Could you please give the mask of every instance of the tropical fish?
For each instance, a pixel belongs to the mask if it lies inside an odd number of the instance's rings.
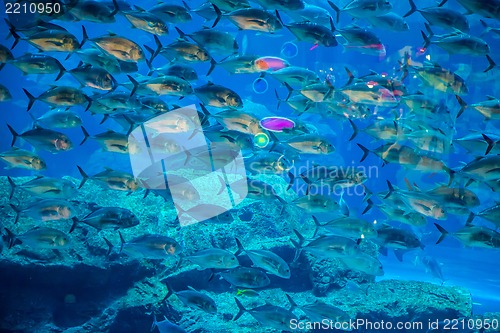
[[[52,153],[57,153],[63,151],[67,151],[72,149],[73,145],[69,137],[62,133],[48,129],[45,129],[41,127],[36,127],[21,134],[18,134],[11,126],[7,124],[7,126],[13,136],[13,139],[11,145],[12,147],[16,142],[17,138],[21,138],[25,140],[31,144],[35,147],[39,149],[46,150]]]
[[[334,9],[337,14],[337,23],[339,20],[339,16],[341,11],[347,13],[355,18],[364,18],[374,16],[379,16],[387,13],[392,10],[392,5],[389,1],[385,0],[353,0],[344,7],[345,8],[339,9],[332,1],[328,1],[329,5]]]
[[[90,0],[84,0],[76,3],[71,8],[68,13],[73,17],[79,20],[100,23],[110,23],[115,22],[115,15],[119,12],[119,7],[117,1],[113,0],[113,8],[110,8],[107,3]]]
[[[30,230],[20,235],[16,235],[7,228],[4,229],[7,231],[9,240],[9,248],[15,245],[20,244],[24,244],[29,246],[35,249],[51,249],[66,248],[70,245],[70,241],[69,236],[62,232],[58,230],[53,228],[43,227],[39,227]]]
[[[84,223],[97,229],[102,230],[110,229],[115,230],[129,228],[133,227],[139,224],[139,220],[134,213],[127,209],[118,207],[101,207],[94,210],[81,219],[74,218],[72,227],[70,233],[73,231],[78,223]]]
[[[500,204],[488,208],[481,211],[482,212],[474,213],[472,211],[467,221],[467,224],[470,224],[475,217],[480,217],[489,221],[493,223],[497,229],[500,228]]]
[[[198,251],[188,256],[183,257],[183,259],[186,259],[191,262],[198,265],[204,269],[229,269],[238,267],[239,263],[237,257],[232,253],[224,249],[212,248]]]
[[[18,44],[19,40],[26,40],[30,44],[43,52],[75,52],[80,46],[80,44],[75,36],[64,30],[41,30],[26,37],[20,37],[14,29],[10,27],[10,31],[15,40],[11,48],[12,49]]]
[[[224,14],[221,11],[215,4],[214,6],[217,16],[212,28],[216,26],[220,20],[220,19],[224,17],[228,19],[241,30],[251,30],[272,33],[278,30],[282,29],[282,25],[278,19],[267,11],[255,8],[243,8]]]
[[[265,273],[258,269],[240,266],[231,270],[218,273],[221,277],[232,285],[236,287],[249,288],[262,288],[267,286],[271,283],[268,277]]]
[[[199,99],[206,105],[221,108],[226,107],[239,109],[239,108],[243,107],[243,102],[240,96],[236,92],[229,88],[209,82],[205,85],[195,88],[194,92]]]
[[[357,218],[351,217],[342,217],[331,220],[321,224],[314,215],[312,217],[316,225],[316,230],[314,236],[316,236],[321,228],[329,233],[345,237],[356,239],[369,239],[377,237],[377,232],[374,224]]]
[[[16,147],[12,147],[10,150],[0,153],[0,159],[7,164],[7,169],[14,168],[18,168],[34,170],[42,170],[46,168],[46,163],[41,157],[34,153],[26,150],[20,149]]]
[[[159,3],[149,9],[149,12],[154,14],[163,20],[169,23],[182,23],[187,22],[192,20],[192,17],[190,13],[191,10],[183,0],[183,6],[178,5],[173,3]]]
[[[83,104],[88,102],[86,110],[90,108],[92,101],[88,96],[81,92],[81,90],[73,87],[63,86],[53,86],[52,88],[43,93],[37,97],[35,97],[25,89],[23,87],[23,90],[29,99],[29,102],[27,108],[27,112],[31,109],[35,101],[39,100],[44,102],[54,107],[69,107]]]
[[[298,258],[302,250],[309,252],[314,255],[321,258],[340,258],[348,256],[354,256],[361,253],[358,245],[359,241],[357,242],[345,237],[333,235],[321,236],[312,240],[306,245],[304,245],[305,239],[297,230],[293,230],[299,239],[298,243],[292,240],[291,240],[297,250],[294,261]]]
[[[422,9],[418,9],[415,4],[413,0],[409,0],[411,8],[403,17],[407,17],[416,12],[419,12],[430,24],[453,30],[459,30],[466,33],[470,30],[469,24],[466,16],[454,10],[447,8],[441,6],[445,1],[439,6],[435,7],[430,7]]]
[[[384,272],[383,267],[380,261],[375,257],[365,254],[361,254],[359,255],[342,257],[340,260],[351,270],[361,272],[369,275],[376,276],[383,276]]]
[[[407,31],[411,29],[408,24],[404,18],[393,12],[390,12],[385,14],[377,16],[373,16],[367,17],[367,19],[373,27],[382,28],[390,31],[397,32]]]
[[[162,76],[155,78],[151,78],[143,82],[139,82],[132,77],[133,76],[128,75],[128,77],[132,83],[133,87],[130,95],[132,96],[136,93],[143,95],[153,95],[162,96],[166,95],[183,97],[189,95],[193,93],[193,89],[189,82],[180,78],[176,76]]]
[[[486,227],[480,226],[476,226],[469,224],[455,232],[450,234],[449,232],[438,224],[435,223],[436,228],[438,229],[441,235],[436,244],[440,243],[449,235],[451,235],[459,240],[463,245],[470,247],[476,247],[483,248],[496,249],[500,248],[500,233]]]
[[[117,82],[115,78],[106,70],[98,67],[94,68],[89,66],[81,66],[68,71],[82,86],[87,87],[93,88],[98,90],[109,91],[115,90],[117,87]]]
[[[51,74],[58,73],[58,75],[55,80],[55,81],[59,80],[62,76],[64,74],[65,70],[61,63],[56,59],[47,55],[39,54],[32,54],[28,53],[24,55],[15,59],[11,59],[8,63],[13,65],[20,69],[23,73],[23,75],[34,74]]]
[[[127,242],[126,243],[121,233],[119,232],[121,242],[120,253],[125,253],[130,256],[138,258],[157,259],[166,259],[170,256],[178,255],[182,252],[182,248],[174,239],[164,236],[156,234],[147,234],[134,238]]]
[[[91,179],[100,183],[104,186],[110,189],[129,192],[133,192],[139,188],[139,183],[131,174],[107,168],[103,171],[90,177],[85,173],[81,167],[77,166],[78,169],[83,178],[78,188],[80,188],[84,185],[87,180]]]
[[[80,48],[86,41],[90,41],[93,43],[103,51],[119,60],[127,62],[137,62],[145,59],[143,50],[138,44],[131,40],[124,37],[117,36],[112,34],[107,36],[100,37],[89,39],[86,30],[84,26],[82,26],[83,39]]]
[[[431,217],[435,219],[442,220],[447,219],[447,214],[443,207],[444,205],[441,201],[430,195],[429,194],[417,191],[403,191],[399,189],[396,190],[388,180],[387,181],[389,191],[385,198],[387,198],[394,194],[409,208],[425,216]]]
[[[200,30],[190,34],[186,34],[178,28],[176,27],[177,32],[178,32],[181,39],[185,39],[187,37],[191,38],[194,41],[199,45],[203,47],[212,52],[223,54],[234,54],[238,52],[239,47],[237,42],[233,35],[228,32],[211,29]]]
[[[321,301],[317,301],[314,303],[300,306],[296,304],[291,297],[287,293],[287,297],[292,306],[292,309],[297,308],[304,312],[309,319],[313,322],[321,322],[324,320],[332,321],[336,323],[340,323],[349,322],[351,319],[349,315],[344,311],[339,308],[325,303]]]
[[[153,323],[151,329],[151,331],[156,327],[160,333],[187,333],[184,329],[177,325],[171,322],[167,319],[165,317],[165,320],[158,322],[156,318],[156,316],[153,312],[154,320],[153,318]]]
[[[210,314],[217,314],[217,307],[215,301],[207,295],[203,293],[197,291],[190,287],[189,286],[190,290],[185,290],[174,292],[171,288],[167,282],[168,292],[164,299],[165,300],[169,298],[174,293],[184,305],[192,308],[196,308]]]
[[[160,17],[155,14],[151,12],[143,11],[124,11],[123,13],[125,17],[135,28],[160,36],[168,34],[168,27]]]
[[[36,119],[34,121],[35,126],[41,123],[45,126],[49,128],[62,129],[72,128],[80,126],[82,123],[82,121],[78,114],[74,113],[70,111],[62,111],[57,109],[48,112]]]
[[[245,253],[250,259],[254,265],[254,266],[265,270],[267,274],[272,274],[286,279],[290,278],[290,269],[288,265],[281,257],[270,251],[266,250],[245,250],[242,245],[240,241],[236,238],[236,242],[238,246],[238,251],[234,254],[237,256],[242,253]]]
[[[17,188],[34,196],[42,198],[53,199],[67,199],[74,196],[76,193],[76,189],[74,184],[70,181],[66,179],[53,178],[49,177],[39,176],[29,181],[19,185],[15,184],[11,177],[8,177],[9,185],[10,183],[11,189],[10,197],[11,199],[16,189]]]
[[[251,309],[247,310],[237,298],[235,298],[236,303],[239,309],[239,311],[233,319],[236,320],[242,316],[246,312],[248,313],[263,326],[267,327],[272,327],[279,330],[290,331],[290,322],[298,320],[296,316],[291,311],[281,307],[268,304]]]
[[[75,216],[76,210],[70,202],[60,199],[44,199],[42,200],[34,201],[23,207],[20,207],[9,204],[16,213],[15,222],[16,224],[21,216],[26,216],[41,221],[54,221],[71,219]]]
[[[334,27],[332,22],[330,29],[322,25],[310,22],[296,22],[288,24],[284,24],[279,15],[278,11],[276,11],[277,18],[280,20],[281,24],[287,28],[299,41],[310,42],[315,45],[321,45],[327,47],[334,47],[338,45],[336,38],[333,32]]]

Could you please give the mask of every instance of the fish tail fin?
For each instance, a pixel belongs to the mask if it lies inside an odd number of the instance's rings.
[[[360,162],[363,162],[367,157],[370,152],[370,150],[362,145],[358,143],[359,144],[357,144],[359,148],[363,151],[363,155],[361,159],[360,158]]]
[[[445,166],[445,170],[449,175],[449,179],[448,186],[451,186],[452,182],[453,182],[456,171],[454,171],[454,170],[450,168]]]
[[[315,224],[315,228],[316,228],[314,233],[313,236],[313,238],[314,236],[315,238],[318,233],[321,226],[322,228],[322,226],[315,216],[313,215],[312,214],[312,218]]]
[[[348,67],[344,67],[345,70],[347,74],[349,79],[348,78],[348,82],[344,85],[346,86],[349,86],[353,81],[355,78],[355,77],[351,71],[350,71]]]
[[[488,33],[491,29],[491,28],[485,21],[481,19],[480,21],[481,25],[486,29],[481,33],[480,37],[481,37]]]
[[[168,291],[165,297],[163,298],[162,303],[165,301],[174,293],[172,288],[168,282],[166,281],[165,280],[165,284],[166,286]]]
[[[16,32],[14,27],[9,27],[9,31],[15,39],[11,47],[11,50],[15,48],[15,47],[18,43],[21,38]]]
[[[275,94],[277,101],[277,106],[276,110],[279,110],[280,104],[281,106],[281,101],[282,101],[278,94],[277,90],[275,88]]]
[[[235,321],[241,317],[246,311],[247,313],[247,309],[245,309],[241,302],[235,297],[235,301],[239,309],[239,311],[235,316],[233,319],[233,321]]]
[[[120,242],[120,248],[119,253],[122,253],[125,242],[126,243],[123,237],[123,236],[119,230],[118,234],[119,232]]]
[[[15,189],[17,186],[13,181],[11,177],[9,176],[7,176],[10,187],[11,185],[11,190],[9,196],[9,200],[12,199]]]
[[[472,212],[471,212],[468,217],[466,222],[466,226],[471,225],[472,223],[472,222],[476,216],[476,214]]]
[[[328,1],[328,3],[336,13],[336,20],[337,24],[339,22],[340,14],[340,10],[332,1]]]
[[[178,216],[182,215],[183,214],[187,214],[187,212],[178,205],[175,202],[174,205],[176,209],[178,212]]]
[[[238,249],[235,253],[234,255],[237,256],[244,252],[245,252],[245,250],[242,245],[239,239],[237,238],[235,238],[236,243],[238,247]]]
[[[441,243],[449,233],[443,227],[436,223],[434,223],[434,224],[438,230],[441,234],[441,235],[437,242],[435,243],[437,244]]]
[[[352,128],[353,132],[353,133],[349,139],[349,141],[351,141],[358,135],[359,131],[359,129],[358,128],[350,118],[348,118],[348,120]]]
[[[73,217],[72,220],[72,225],[70,229],[69,233],[72,233],[75,229],[79,221],[77,217]]]
[[[14,210],[16,214],[14,223],[15,225],[18,221],[21,213],[21,209],[19,207],[12,204],[9,204],[13,210]]]
[[[367,205],[365,209],[363,210],[362,215],[363,215],[369,211],[373,206],[373,201],[371,199],[367,199]]]
[[[395,193],[395,190],[393,186],[389,180],[386,180],[388,187],[389,191],[387,195],[383,198],[385,199],[389,197],[394,191]]]
[[[285,294],[290,304],[291,304],[290,311],[292,311],[298,307],[298,306],[295,302],[291,297],[289,294]]]
[[[116,15],[118,13],[119,9],[119,8],[118,4],[116,0],[112,0],[113,6],[114,4],[114,8],[113,10],[108,16],[108,17],[112,17]]]
[[[284,212],[285,208],[288,204],[288,202],[286,201],[278,195],[275,195],[276,199],[280,202],[281,206],[281,207],[280,211],[279,216],[282,216],[283,212]]]
[[[275,13],[277,18],[283,27],[284,26],[285,26],[279,13],[278,10],[275,10]]]
[[[127,76],[133,85],[133,88],[130,94],[130,96],[133,96],[136,92],[139,85],[138,81],[135,80],[132,76],[128,75]]]
[[[299,239],[299,241],[297,242],[291,239],[292,244],[293,244],[296,249],[296,252],[294,257],[293,262],[296,262],[300,255],[302,250],[302,246],[305,240],[305,239],[300,233],[300,232],[295,229],[293,229],[294,232]]]
[[[163,46],[159,38],[155,35],[154,34],[155,45],[156,43],[156,48],[152,54],[150,60],[151,63],[161,51],[163,47]]]
[[[15,234],[7,228],[4,228],[4,229],[7,233],[8,249],[12,248],[12,246],[14,246],[16,239],[17,239]]]
[[[155,314],[154,310],[152,311],[153,317],[153,321],[152,325],[150,329],[151,333],[155,328],[156,326],[157,328],[157,323],[158,323],[156,318],[156,314]]]
[[[446,4],[448,0],[442,0],[437,6],[437,7],[441,7],[445,4]]]
[[[213,29],[219,22],[222,17],[222,13],[220,9],[214,4],[212,4],[213,7],[215,11],[217,16],[212,26]]]
[[[289,101],[288,100],[291,96],[293,92],[293,88],[286,82],[284,82],[284,84],[288,91],[288,94],[285,100],[285,101]]]
[[[287,173],[289,177],[289,183],[285,191],[288,191],[293,185],[295,180],[295,176],[292,172],[288,171],[288,173]]]
[[[84,94],[85,95],[83,95],[85,99],[86,99],[88,103],[86,109],[85,107],[85,112],[89,110],[92,104],[93,100],[88,96]]]
[[[186,37],[186,35],[182,30],[177,27],[175,27],[175,28],[178,33],[180,38],[185,39]]]
[[[86,129],[85,130],[84,126],[81,126],[81,129],[83,133],[84,137],[80,144],[81,145],[83,145],[87,140],[90,136]]]
[[[19,135],[8,123],[7,126],[13,137],[11,144],[11,147],[14,146],[14,145],[16,141],[19,136]]]
[[[423,49],[427,49],[431,43],[430,39],[428,38],[431,36],[427,36],[421,29],[421,34],[424,40],[424,43],[422,47]]]
[[[467,104],[460,96],[456,95],[455,96],[460,106],[460,109],[457,114],[457,118],[459,118],[463,113],[467,107],[468,106]]]
[[[485,134],[483,133],[482,135],[485,141],[487,142],[488,146],[486,150],[485,155],[489,155],[487,154],[492,150],[496,143],[495,141],[494,141],[489,137]]]
[[[411,7],[409,11],[404,15],[402,16],[405,18],[411,15],[417,11],[417,8],[413,0],[409,0],[410,7]]]
[[[486,57],[488,61],[489,65],[483,72],[487,72],[496,67],[497,66],[495,62],[493,60],[489,55],[486,55]]]
[[[59,68],[59,72],[55,80],[56,81],[57,81],[65,74],[66,70],[64,66],[58,61],[57,60],[57,65]]]
[[[83,177],[81,182],[78,188],[79,190],[82,187],[89,178],[89,177],[80,166],[77,166],[78,169],[82,177]]]
[[[106,237],[103,237],[103,238],[106,243],[108,247],[108,250],[106,256],[109,256],[110,255],[112,251],[114,246],[113,245]]]
[[[215,68],[217,64],[217,61],[213,58],[211,58],[210,62],[210,66],[208,71],[206,75],[208,76],[212,73]]]
[[[219,181],[220,185],[220,188],[217,194],[218,195],[219,195],[224,192],[227,188],[227,186],[225,182],[219,174],[218,176]]]
[[[25,93],[29,100],[28,106],[27,107],[27,111],[29,111],[33,105],[36,100],[36,98],[30,93],[25,89],[23,88],[24,93]]]
[[[86,42],[89,38],[85,27],[82,24],[82,40],[79,47],[81,49],[82,47]]]

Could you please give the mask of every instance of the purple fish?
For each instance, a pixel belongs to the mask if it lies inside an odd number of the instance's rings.
[[[280,117],[265,117],[267,118],[263,118],[260,122],[260,126],[265,129],[270,131],[277,132],[281,132],[285,129],[290,129],[294,128],[295,124],[292,120],[286,118]]]

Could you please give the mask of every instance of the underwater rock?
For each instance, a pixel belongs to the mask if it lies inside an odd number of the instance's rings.
[[[238,311],[234,298],[238,291],[209,270],[203,270],[186,260],[177,268],[177,258],[171,256],[163,260],[136,259],[120,253],[120,238],[116,230],[99,230],[81,223],[70,235],[72,247],[56,250],[31,248],[22,244],[9,248],[5,233],[2,234],[3,249],[0,257],[0,271],[9,273],[0,277],[3,290],[0,295],[1,310],[0,332],[126,333],[150,331],[154,310],[158,320],[163,320],[162,313],[188,332],[207,333],[232,332],[255,333],[256,322],[250,315],[243,315],[237,322],[231,321]],[[469,292],[463,288],[440,286],[422,282],[386,280],[375,283],[373,276],[350,270],[337,259],[320,260],[304,251],[294,263],[295,249],[290,241],[293,227],[310,234],[311,221],[301,219],[301,211],[287,206],[280,219],[277,203],[259,202],[245,207],[254,214],[249,221],[240,220],[236,214],[234,220],[228,223],[200,223],[182,228],[177,227],[175,208],[161,197],[150,194],[145,199],[143,190],[129,194],[103,189],[92,181],[88,181],[73,199],[79,217],[84,216],[95,206],[117,206],[131,210],[141,222],[138,226],[121,230],[126,241],[146,233],[167,235],[178,241],[184,249],[200,249],[216,247],[236,252],[235,235],[239,238],[246,249],[265,249],[273,252],[289,263],[291,274],[289,280],[269,275],[270,285],[256,290],[258,297],[242,294],[237,296],[248,309],[263,305],[264,301],[289,309],[286,292],[300,305],[314,303],[317,299],[340,308],[354,318],[400,321],[467,317],[471,316],[472,302]],[[38,222],[24,216],[14,225],[14,212],[8,204],[10,187],[5,176],[0,178],[0,219],[2,226],[19,235],[37,225],[52,227],[69,234],[72,221]],[[213,299],[217,303],[218,314],[210,315],[187,308],[176,296],[162,302],[167,293],[166,280],[175,292],[185,290],[191,287]],[[373,256],[377,254],[377,246],[369,242],[362,242],[360,247],[363,252]],[[237,257],[242,266],[249,267],[253,264],[245,254]],[[19,191],[16,196],[22,203],[30,198]],[[347,282],[360,285],[358,292],[346,287]],[[32,177],[14,178],[16,184],[24,183]],[[258,332],[276,332],[259,325]],[[113,245],[110,255],[104,237]],[[76,185],[80,180],[66,177]]]

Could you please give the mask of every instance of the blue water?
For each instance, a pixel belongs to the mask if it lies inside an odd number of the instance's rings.
[[[385,45],[387,55],[381,58],[346,50],[341,45],[330,48],[320,46],[313,48],[310,43],[297,41],[286,28],[272,35],[239,30],[225,19],[220,22],[218,28],[234,33],[242,53],[266,56],[286,56],[291,65],[305,67],[318,73],[322,80],[328,76],[335,87],[341,87],[349,80],[343,67],[347,67],[358,77],[373,71],[400,76],[398,61],[402,59],[404,47],[414,51],[422,46],[421,30],[425,30],[423,17],[416,13],[406,19],[410,27],[409,31],[395,33],[371,27]],[[500,284],[499,249],[493,250],[466,248],[456,239],[449,237],[439,245],[434,244],[440,236],[433,224],[435,220],[429,218],[426,227],[412,229],[423,239],[426,254],[432,256],[441,264],[446,286],[461,286],[470,289],[474,303],[474,314],[500,310]],[[306,163],[309,158],[320,163],[334,161],[346,165],[377,166],[377,172],[365,184],[374,194],[387,189],[386,178],[403,189],[405,176],[422,188],[432,188],[437,184],[447,182],[447,175],[424,173],[407,170],[395,163],[381,167],[382,161],[372,153],[364,162],[360,163],[362,152],[355,143],[361,143],[370,148],[378,147],[381,142],[373,142],[372,138],[362,133],[353,141],[347,141],[353,132],[348,122],[322,118],[315,115],[303,115],[300,120],[314,124],[320,132],[328,136],[336,148],[334,155],[322,158],[307,156],[297,163]],[[106,167],[131,172],[129,156],[102,152],[96,142],[89,140],[82,147],[77,144],[84,138],[79,128],[63,130],[77,146],[70,151],[56,154],[40,151],[40,155],[48,162],[48,168],[41,173],[45,176],[55,177],[70,176],[81,179],[76,166],[81,166],[89,175],[101,171]],[[15,66],[6,65],[0,73],[0,83],[9,88],[14,99],[0,104],[0,151],[9,150],[12,137],[5,124],[9,124],[19,132],[29,129],[33,121],[26,111],[28,101],[21,88],[28,89],[35,97],[47,90],[53,82],[55,75],[23,75]],[[209,81],[233,88],[246,101],[262,105],[267,111],[262,117],[273,114],[293,119],[297,117],[284,102],[278,110],[275,89],[283,99],[289,91],[269,75],[265,77],[266,85],[259,81],[255,85],[258,74],[230,74],[218,66],[209,77],[204,76],[210,66],[206,63],[193,65],[200,78],[192,86],[200,86]],[[500,97],[499,72],[497,68],[483,74],[488,64],[485,58],[450,54],[433,44],[424,54],[413,56],[416,62],[435,61],[445,68],[460,72],[467,82],[470,93],[462,98],[470,104],[486,100],[486,95]],[[82,23],[91,38],[109,31],[128,37],[141,45],[145,44],[154,48],[153,36],[145,32],[132,28],[122,15],[117,15],[117,23],[105,24],[85,22],[59,22],[80,40]],[[390,250],[388,257],[380,256],[386,274],[376,280],[387,279],[417,280],[442,284],[421,266],[412,264],[413,253],[406,256],[404,262],[398,262]],[[498,133],[500,125],[497,119],[486,123],[478,112],[468,109],[457,121],[453,134],[456,139],[474,131]],[[75,107],[90,135],[110,129],[123,132],[122,127],[109,119],[101,126],[102,115],[93,116],[81,107]],[[444,162],[453,169],[458,169],[475,158],[459,146],[455,146],[450,154],[444,157]],[[472,187],[482,202],[475,212],[490,207],[500,200],[500,195],[483,188]],[[193,21],[177,25],[186,33],[193,32],[203,26],[212,24],[193,13]],[[449,215],[446,220],[439,223],[452,232],[465,225],[466,216]],[[490,57],[500,62],[500,43],[493,33],[482,36],[491,48]],[[360,213],[365,207],[361,195],[345,196],[353,216]],[[459,107],[454,95],[436,92],[434,96],[456,113]],[[480,15],[468,15],[472,35],[478,36],[485,30],[479,22]],[[75,68],[80,60],[76,54],[66,61],[64,54],[51,53],[68,69]],[[196,96],[187,96],[181,101],[171,97],[163,99],[170,104],[188,105],[200,103]],[[19,169],[1,169],[0,176],[32,176],[37,173]],[[410,75],[404,83],[411,94],[421,89],[420,80]],[[364,20],[352,21],[349,15],[342,13],[337,28],[353,23],[368,27],[368,22]],[[408,2],[392,0],[393,11],[403,16],[409,9]],[[13,51],[15,56],[37,51],[22,40]],[[368,221],[385,221],[385,216],[374,207],[370,212],[362,217]],[[48,106],[37,100],[30,112],[37,118],[48,110]],[[55,84],[78,87],[78,83],[68,73]],[[169,35],[160,37],[164,46],[178,38],[172,25]],[[377,114],[387,118],[394,117],[392,109],[377,108]],[[455,0],[450,0],[446,7],[465,12]],[[336,16],[326,2],[310,0],[311,4],[323,6]],[[434,5],[435,1],[418,1],[419,9]],[[154,67],[161,67],[167,63],[160,55],[154,62]],[[129,83],[125,74],[115,74],[116,80],[121,83]],[[139,73],[145,75],[149,69],[143,61],[139,66]],[[141,1],[139,5],[144,8],[152,7],[156,1]],[[0,38],[7,36],[7,28],[3,23],[0,28]],[[491,223],[477,218],[474,223],[491,227]],[[500,26],[496,19],[485,19],[493,26]],[[18,142],[18,146],[31,150],[30,144]],[[10,48],[13,38],[0,42]],[[189,5],[195,9],[200,1],[190,1]],[[361,129],[371,122],[366,120],[359,122]],[[295,43],[298,53],[289,44],[283,49],[284,43]],[[83,88],[89,95],[102,93]],[[342,7],[345,3],[339,1],[337,6]],[[8,17],[2,11],[0,18]],[[433,28],[438,33],[443,32],[438,28]],[[214,56],[218,61],[224,57]]]

